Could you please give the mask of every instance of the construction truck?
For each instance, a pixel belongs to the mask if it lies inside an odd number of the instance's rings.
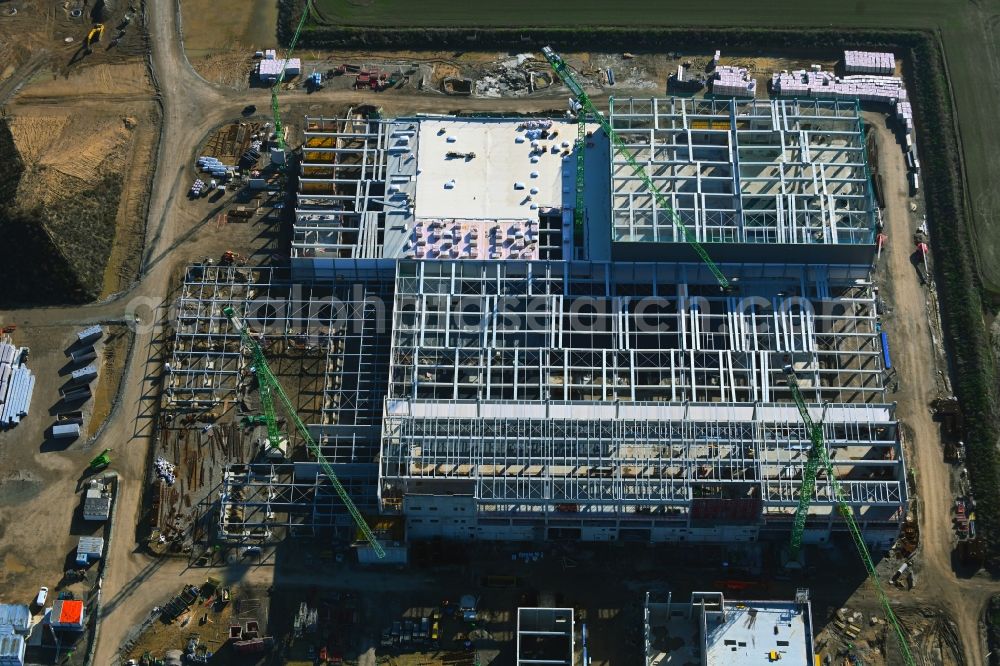
[[[86,39],[86,53],[88,54],[92,53],[92,48],[93,44],[100,42],[106,26],[102,23],[97,23],[90,31]]]
[[[106,448],[97,456],[90,461],[89,466],[90,471],[94,472],[98,472],[106,468],[112,463],[109,454],[112,449],[110,448]]]

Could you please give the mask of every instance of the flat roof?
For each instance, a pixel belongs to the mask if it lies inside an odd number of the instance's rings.
[[[84,607],[82,600],[57,600],[53,606],[53,611],[52,615],[55,619],[57,624],[62,625],[78,625],[82,623]]]
[[[574,662],[574,629],[573,608],[531,608],[523,607],[518,609],[517,622],[517,664],[547,664],[553,666],[571,666]]]
[[[808,643],[811,639],[808,634],[806,617],[800,604],[788,602],[751,601],[745,602],[727,602],[725,604],[726,616],[725,621],[709,628],[706,638],[707,648],[707,665],[712,666],[728,666],[732,664],[739,664],[748,666],[774,664],[769,654],[774,650],[780,657],[781,663],[808,666]]]
[[[575,158],[571,153],[577,133],[576,122],[546,120],[461,118],[421,119],[418,149],[418,173],[415,206],[416,218],[503,219],[536,219],[539,207],[571,207],[576,201],[573,186],[566,187],[562,168],[568,163],[575,172]],[[532,139],[524,124],[536,122],[550,125],[546,131],[556,133],[556,138]],[[476,154],[473,158],[447,157],[448,152]]]

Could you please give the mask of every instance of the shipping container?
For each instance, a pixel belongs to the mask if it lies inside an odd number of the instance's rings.
[[[71,380],[78,382],[89,382],[97,376],[97,368],[93,365],[88,365],[88,366],[74,370],[71,374]]]
[[[91,347],[84,349],[76,350],[71,353],[71,359],[74,364],[78,364],[89,363],[97,358],[96,351]]]
[[[78,333],[78,340],[81,342],[92,342],[102,337],[102,329],[100,325],[95,325],[83,330]]]
[[[81,433],[80,425],[75,423],[63,423],[52,426],[52,436],[55,438],[78,438]]]

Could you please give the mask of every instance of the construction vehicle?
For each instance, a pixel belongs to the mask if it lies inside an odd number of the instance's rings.
[[[96,23],[87,36],[85,45],[87,54],[92,53],[92,48],[93,44],[100,42],[106,26],[102,23]]]
[[[249,348],[258,383],[261,407],[265,417],[268,434],[268,440],[271,447],[279,447],[283,438],[279,429],[274,401],[275,395],[302,438],[308,450],[314,457],[355,522],[359,530],[368,542],[379,559],[385,558],[385,552],[369,526],[340,481],[306,426],[296,412],[294,406],[272,371],[261,347],[232,307],[225,307],[223,312],[233,326],[239,333],[244,344]]]
[[[694,234],[683,222],[670,205],[669,201],[656,186],[646,171],[629,151],[624,142],[614,130],[609,122],[596,108],[586,93],[570,72],[564,60],[547,45],[541,50],[554,71],[572,92],[579,106],[577,147],[578,151],[576,206],[574,226],[581,229],[583,225],[583,195],[585,184],[583,179],[582,136],[585,132],[585,117],[589,116],[598,122],[609,138],[616,152],[624,158],[635,174],[654,196],[660,209],[669,213],[675,228],[681,231],[685,241],[690,245],[709,269],[723,290],[729,292],[735,291],[736,285],[724,275]]]
[[[259,425],[267,425],[267,417],[264,415],[254,415],[252,416],[244,416],[241,422],[242,427],[249,427]]]
[[[798,507],[795,515],[789,548],[789,559],[797,562],[809,507],[812,501],[819,469],[823,467],[826,473],[826,481],[836,504],[837,511],[845,522],[874,587],[884,614],[895,635],[905,664],[915,666],[906,637],[883,589],[881,580],[853,514],[853,510],[846,500],[827,449],[821,425],[816,424],[812,419],[798,383],[794,368],[791,364],[786,364],[783,369],[789,389],[806,429],[811,445],[803,471]]]
[[[111,460],[109,454],[112,450],[111,448],[106,448],[97,456],[90,461],[89,466],[90,471],[94,472],[98,472],[107,468],[111,464]]]
[[[220,258],[219,264],[223,266],[237,265],[238,266],[244,266],[248,261],[246,257],[228,249]]]

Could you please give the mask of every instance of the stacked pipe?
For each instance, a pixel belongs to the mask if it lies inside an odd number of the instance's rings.
[[[9,427],[18,424],[28,413],[35,383],[35,378],[30,370],[24,363],[26,348],[17,348],[8,343],[0,343],[0,426]]]
[[[154,463],[154,468],[157,476],[165,481],[170,487],[176,482],[175,470],[175,466],[159,456]]]
[[[200,171],[210,173],[216,177],[226,177],[226,166],[218,158],[207,156],[198,157],[197,164]]]

